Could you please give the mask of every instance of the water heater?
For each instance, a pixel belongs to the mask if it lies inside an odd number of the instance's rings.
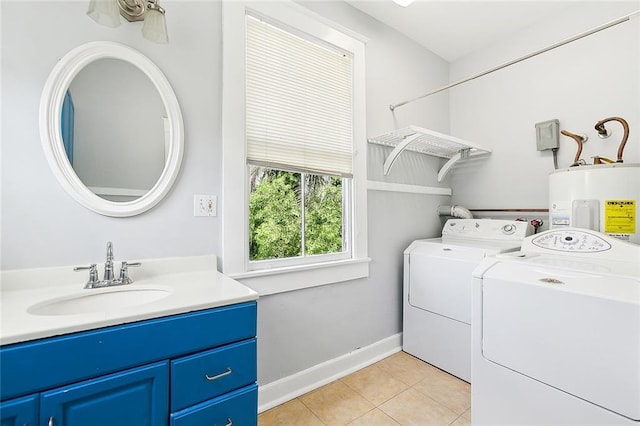
[[[599,165],[579,166],[553,172],[550,176],[549,184],[550,208],[550,228],[575,227],[584,228],[602,232],[617,238],[640,245],[640,223],[638,219],[638,202],[640,198],[640,164],[611,163]]]

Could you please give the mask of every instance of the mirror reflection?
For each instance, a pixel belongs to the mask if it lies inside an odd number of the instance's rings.
[[[167,114],[162,100],[152,81],[139,68],[128,62],[111,58],[95,60],[85,66],[74,78],[67,91],[62,109],[61,120],[62,139],[68,159],[78,177],[95,194],[107,200],[119,202],[134,200],[144,195],[156,184],[164,169],[169,141]]]

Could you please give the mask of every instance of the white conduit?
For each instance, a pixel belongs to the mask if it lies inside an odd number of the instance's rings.
[[[415,98],[388,106],[392,112],[397,108],[405,105],[451,88],[486,75],[546,52],[606,29],[624,22],[629,21],[632,16],[640,14],[640,9],[622,17],[596,27],[539,50],[502,64],[480,73],[468,77],[441,87],[430,92]]]

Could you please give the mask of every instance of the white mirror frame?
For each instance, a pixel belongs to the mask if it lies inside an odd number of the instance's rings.
[[[87,43],[71,50],[55,65],[43,89],[40,105],[40,134],[45,156],[55,176],[63,187],[75,200],[88,209],[106,216],[123,217],[138,215],[150,209],[162,200],[170,190],[179,172],[183,155],[184,137],[183,121],[179,105],[173,89],[160,69],[149,59],[139,52],[127,46],[113,42],[100,41]],[[78,177],[68,159],[63,144],[61,129],[61,114],[64,97],[73,79],[85,66],[95,60],[110,58],[126,61],[137,67],[153,82],[162,100],[168,117],[169,127],[169,148],[165,166],[157,182],[146,194],[135,200],[124,202],[115,202],[104,199],[91,192]]]

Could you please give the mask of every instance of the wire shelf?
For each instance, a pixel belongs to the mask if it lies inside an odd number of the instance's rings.
[[[492,151],[477,144],[431,130],[422,128],[417,126],[410,126],[372,138],[368,138],[368,142],[370,143],[394,148],[387,158],[384,165],[384,174],[387,175],[400,153],[405,150],[416,152],[432,156],[449,159],[450,161],[445,164],[438,174],[438,181],[441,181],[452,166],[458,161],[467,157],[490,153]]]

